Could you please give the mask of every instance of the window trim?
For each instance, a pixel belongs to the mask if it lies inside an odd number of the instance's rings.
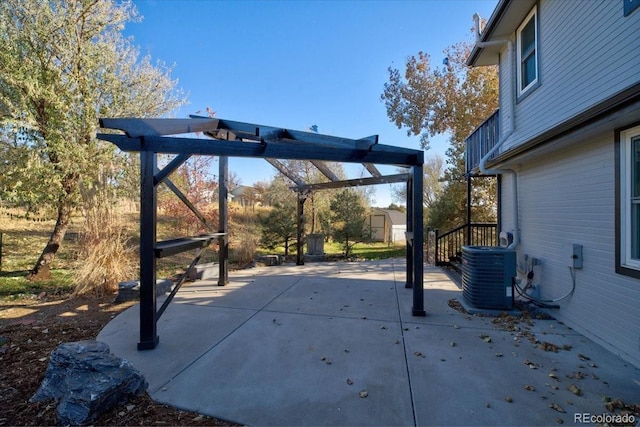
[[[517,96],[518,100],[526,96],[540,85],[540,73],[539,50],[539,30],[538,7],[535,4],[517,29],[515,37],[516,39],[516,76]],[[522,39],[521,35],[524,28],[529,24],[532,19],[534,20],[534,51],[533,55],[535,62],[535,78],[526,87],[522,87],[523,81],[522,82],[523,60],[521,53],[522,49]]]
[[[631,207],[630,195],[631,191],[631,143],[633,138],[640,137],[640,121],[627,127],[615,130],[615,161],[616,165],[615,174],[615,229],[616,234],[615,251],[615,263],[616,273],[636,278],[640,278],[640,260],[630,258],[631,246],[630,219]]]

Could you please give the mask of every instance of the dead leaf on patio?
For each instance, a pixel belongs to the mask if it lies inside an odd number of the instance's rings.
[[[586,361],[591,359],[587,356],[583,354],[579,353],[578,356],[581,360]]]
[[[492,341],[490,336],[483,334],[479,336],[484,341],[488,343],[490,343]]]
[[[559,349],[560,348],[556,345],[552,343],[548,342],[543,342],[538,345],[538,348],[548,352],[552,352],[557,353]]]
[[[548,376],[553,379],[555,380],[559,380],[557,375],[553,372],[548,375]]]
[[[354,381],[352,379],[348,378],[347,377],[346,383],[349,385],[353,385],[354,383]]]
[[[415,351],[414,354],[415,356],[424,358],[425,357],[426,357],[423,353],[419,351]]]
[[[530,369],[537,369],[537,368],[534,362],[530,361],[529,359],[525,359],[523,362],[523,364],[527,365]]]
[[[555,410],[558,412],[562,413],[566,413],[566,412],[562,407],[555,403],[552,403],[548,405],[550,408]]]
[[[506,402],[511,403],[513,402],[513,398],[510,396],[506,396],[505,399]]]
[[[535,387],[531,385],[528,384],[524,386],[524,389],[530,391],[535,391]]]
[[[574,394],[578,396],[581,396],[583,393],[581,389],[577,386],[574,384],[570,385],[568,388],[569,392],[570,391]]]
[[[359,392],[359,396],[362,398],[364,398],[368,397],[368,392],[365,390],[363,390]]]
[[[585,378],[586,375],[581,371],[578,371],[574,372],[572,374],[566,375],[567,378],[572,379],[576,379],[580,380],[584,378]]]

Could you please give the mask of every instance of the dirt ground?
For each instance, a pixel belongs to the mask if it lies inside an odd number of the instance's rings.
[[[122,311],[131,306],[132,302],[113,304],[114,295],[110,295],[99,298],[70,298],[64,295],[51,296],[42,295],[11,299],[0,300],[0,389],[0,426],[26,426],[57,425],[56,406],[54,402],[29,403],[30,398],[40,385],[49,362],[49,355],[60,343],[94,339],[105,324]],[[156,403],[146,394],[106,414],[93,424],[97,425],[120,426],[149,425],[188,426],[233,425],[219,420]]]

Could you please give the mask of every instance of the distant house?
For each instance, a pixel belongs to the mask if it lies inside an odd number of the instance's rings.
[[[467,139],[467,170],[472,175],[499,175],[499,230],[511,233],[518,258],[519,276],[523,283],[532,282],[540,299],[557,306],[552,315],[634,364],[640,366],[640,4],[637,0],[588,1],[579,2],[544,0],[501,0],[481,33],[467,62],[469,66],[499,65],[500,109]]]
[[[381,242],[390,243],[403,242],[407,239],[405,238],[406,226],[406,213],[397,210],[387,209],[373,208],[367,218],[366,226],[371,240],[375,242]]]

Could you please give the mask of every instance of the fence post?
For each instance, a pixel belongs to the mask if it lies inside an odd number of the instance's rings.
[[[427,227],[426,232],[426,263],[429,264],[430,264],[430,239],[431,227]]]
[[[439,258],[439,238],[438,240],[439,231],[438,229],[434,229],[434,237],[435,241],[434,246],[434,265],[438,266]]]

